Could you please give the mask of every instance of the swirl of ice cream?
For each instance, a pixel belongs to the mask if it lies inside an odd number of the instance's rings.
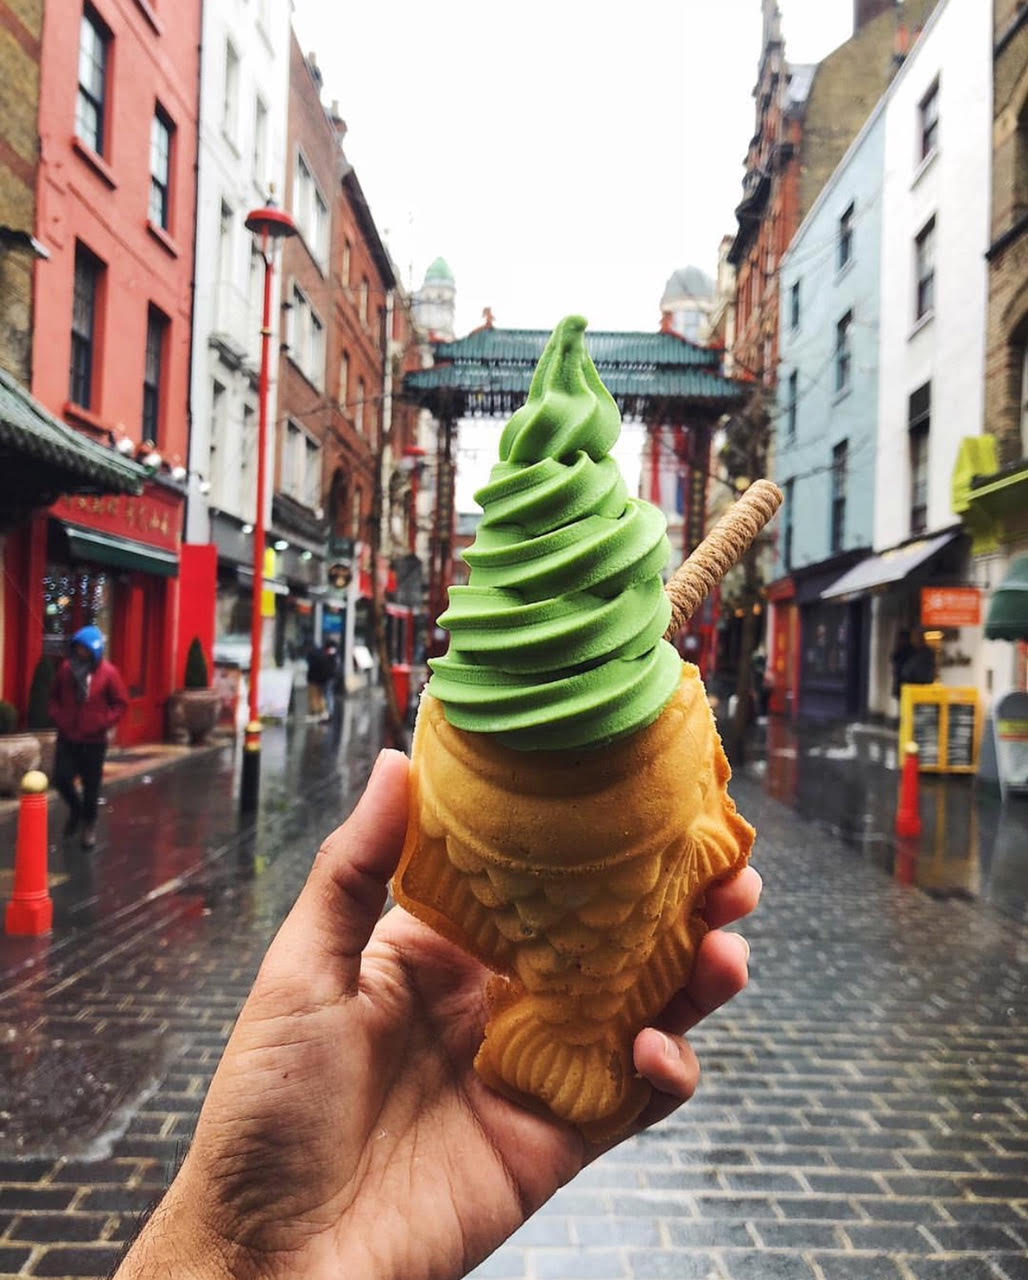
[[[682,674],[678,654],[663,638],[671,612],[660,575],[670,554],[664,517],[656,507],[628,496],[620,470],[609,452],[620,432],[620,415],[584,346],[585,320],[572,316],[557,326],[536,369],[527,402],[508,422],[489,484],[476,495],[484,512],[475,542],[463,553],[471,571],[468,585],[451,587],[449,607],[439,621],[451,634],[448,654],[433,661],[429,693],[443,704],[447,720],[457,728],[492,734],[505,745],[526,751],[598,747],[652,723],[673,695]]]

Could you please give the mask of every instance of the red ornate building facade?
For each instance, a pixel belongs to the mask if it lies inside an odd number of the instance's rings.
[[[123,743],[162,737],[166,697],[180,680],[184,655],[178,654],[179,582],[188,433],[188,391],[200,30],[200,0],[153,4],[143,0],[94,0],[46,7],[41,44],[36,236],[50,256],[35,272],[32,392],[46,408],[94,440],[144,460],[151,475],[143,494],[67,498],[19,528],[11,537],[6,556],[4,694],[21,707],[41,655],[61,655],[76,627],[94,621],[109,635],[111,656],[123,671],[132,701],[119,735]]]

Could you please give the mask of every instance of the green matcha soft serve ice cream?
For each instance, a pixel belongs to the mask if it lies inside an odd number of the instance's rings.
[[[671,614],[661,575],[670,555],[664,516],[656,507],[630,496],[610,451],[620,432],[620,414],[585,348],[585,319],[572,315],[557,325],[535,371],[528,399],[507,424],[489,483],[475,495],[484,512],[475,541],[463,554],[470,568],[469,585],[450,587],[449,609],[438,620],[451,634],[448,654],[433,661],[428,692],[442,703],[447,721],[460,729],[493,735],[504,745],[525,751],[600,747],[653,723],[672,697],[682,676],[680,656],[663,637]]]

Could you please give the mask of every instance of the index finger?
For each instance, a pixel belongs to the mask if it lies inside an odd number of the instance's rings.
[[[762,888],[762,878],[753,867],[747,866],[734,876],[712,886],[707,890],[705,903],[700,914],[711,929],[716,929],[740,919],[751,913],[758,904]]]

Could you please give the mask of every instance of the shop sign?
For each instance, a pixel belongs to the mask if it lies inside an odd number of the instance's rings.
[[[182,511],[180,499],[176,496],[165,498],[163,494],[149,491],[138,497],[129,495],[77,495],[60,498],[49,510],[54,517],[104,533],[159,547],[177,554],[180,548]]]
[[[930,628],[942,628],[981,625],[982,591],[975,587],[924,587],[921,592],[921,625]]]

